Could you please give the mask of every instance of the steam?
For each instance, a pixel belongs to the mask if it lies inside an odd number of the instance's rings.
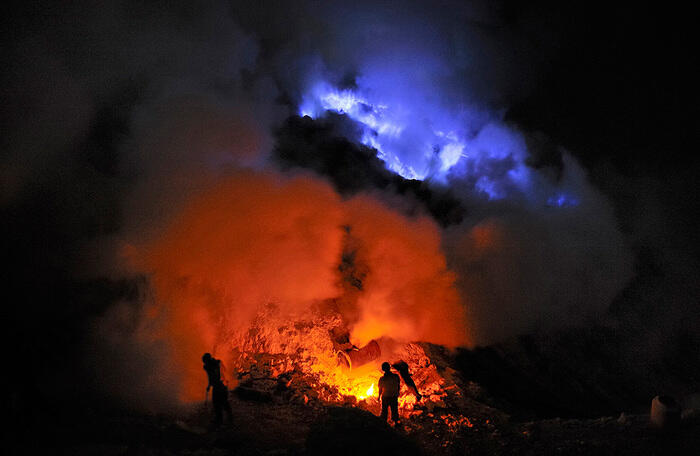
[[[363,291],[358,300],[359,318],[352,331],[352,336],[362,344],[381,337],[390,337],[403,342],[422,340],[454,347],[467,344],[471,340],[464,315],[464,307],[454,286],[455,276],[448,270],[445,257],[440,247],[440,232],[434,221],[426,217],[410,219],[368,196],[361,196],[348,201],[350,235],[356,239],[359,246],[355,260],[368,271],[362,283]]]
[[[116,2],[101,10],[69,11],[35,35],[20,36],[13,51],[22,70],[7,87],[28,87],[38,98],[19,98],[34,118],[14,128],[3,156],[1,205],[12,208],[33,197],[33,185],[49,189],[66,209],[59,218],[56,240],[70,232],[70,258],[56,268],[83,279],[147,277],[146,292],[128,302],[122,300],[88,311],[93,330],[91,341],[101,347],[89,359],[114,359],[104,369],[138,368],[141,395],[112,375],[110,391],[137,403],[155,391],[176,391],[180,398],[201,398],[201,353],[222,348],[234,333],[244,332],[261,307],[273,303],[284,316],[304,315],[325,299],[345,298],[342,313],[357,344],[385,336],[400,341],[425,341],[452,346],[486,344],[539,328],[562,328],[601,313],[631,277],[631,257],[608,201],[589,182],[583,169],[566,151],[556,150],[559,166],[532,166],[538,151],[528,147],[528,135],[504,120],[503,111],[526,90],[538,67],[532,48],[500,27],[497,11],[478,3],[466,8],[449,1],[438,8],[406,3],[398,10],[370,4],[316,6],[302,2],[292,21],[286,9],[251,9],[249,4],[193,6],[188,2],[155,8]],[[426,188],[450,192],[467,216],[444,227],[423,206],[367,179],[351,196],[335,183],[332,174],[279,168],[270,158],[276,139],[270,132],[290,115],[308,114],[320,122],[349,122],[347,140],[373,147],[387,168],[407,178],[424,179]],[[352,256],[351,272],[362,284],[349,291],[342,267],[346,256]],[[311,148],[309,154],[327,153]]]
[[[466,342],[463,312],[453,285],[454,279],[439,248],[439,234],[435,223],[426,218],[414,222],[369,197],[359,197],[344,203],[329,185],[311,176],[290,178],[274,173],[256,173],[241,171],[225,177],[222,181],[195,198],[172,222],[167,230],[152,244],[134,247],[132,260],[136,268],[148,272],[156,292],[154,310],[165,315],[165,333],[184,384],[183,399],[198,399],[201,391],[201,367],[192,361],[204,352],[227,346],[228,341],[247,331],[257,314],[271,303],[282,319],[310,317],[316,303],[341,296],[339,266],[346,229],[352,235],[356,268],[367,271],[363,278],[362,292],[351,309],[345,311],[346,321],[352,322],[354,341],[366,343],[373,338],[388,336],[400,341],[429,340],[454,346]]]

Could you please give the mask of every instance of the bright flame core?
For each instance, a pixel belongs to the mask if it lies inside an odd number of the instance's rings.
[[[371,384],[366,393],[366,397],[368,396],[372,396],[374,392],[374,384]]]

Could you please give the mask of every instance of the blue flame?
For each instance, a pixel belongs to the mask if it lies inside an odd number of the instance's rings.
[[[427,180],[445,183],[458,181],[470,188],[473,193],[483,195],[489,200],[497,200],[515,196],[531,199],[540,192],[533,191],[532,170],[525,165],[526,147],[523,138],[513,130],[497,123],[471,128],[464,119],[477,118],[478,114],[452,111],[439,105],[417,101],[421,96],[399,85],[387,99],[364,87],[340,89],[325,82],[319,82],[306,93],[299,106],[299,115],[318,118],[328,111],[349,116],[362,128],[360,142],[377,150],[377,157],[383,161],[388,169],[408,179]],[[548,206],[565,207],[579,204],[576,198],[557,193],[552,189],[546,202]],[[364,77],[364,83],[372,80]]]
[[[578,199],[570,195],[564,193],[560,193],[550,197],[547,201],[547,205],[560,208],[565,207],[569,207],[578,206],[579,202]]]
[[[376,149],[378,157],[385,162],[388,168],[406,178],[423,180],[429,177],[443,179],[449,170],[464,154],[466,143],[453,131],[444,132],[429,127],[421,139],[422,144],[415,145],[422,153],[423,158],[413,162],[403,160],[400,150],[404,145],[404,131],[412,120],[412,116],[406,106],[389,105],[363,95],[352,89],[339,90],[325,83],[320,83],[315,86],[303,100],[299,109],[299,115],[315,118],[328,111],[346,115],[360,124],[363,128],[361,143]]]

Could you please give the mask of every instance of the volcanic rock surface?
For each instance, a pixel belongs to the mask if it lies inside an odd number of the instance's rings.
[[[145,415],[112,410],[95,412],[94,416],[61,423],[43,443],[62,448],[73,454],[173,454],[308,455],[400,454],[404,455],[527,454],[691,454],[700,447],[700,423],[697,413],[686,409],[683,421],[676,428],[661,430],[649,426],[649,414],[639,410],[593,417],[573,417],[547,416],[545,409],[525,408],[539,400],[546,404],[558,396],[542,397],[542,392],[548,385],[537,379],[531,366],[533,356],[526,362],[522,354],[527,344],[500,347],[500,356],[477,350],[459,354],[431,344],[407,344],[395,351],[409,364],[414,380],[425,397],[420,402],[402,385],[402,424],[384,423],[378,418],[379,404],[374,396],[363,399],[342,395],[317,377],[296,369],[280,369],[282,355],[259,354],[245,357],[249,368],[237,372],[240,381],[231,394],[233,421],[215,429],[210,427],[211,405],[199,403],[166,415]],[[476,360],[501,368],[510,362],[510,371],[503,370],[504,378],[497,382],[487,379],[484,385],[468,380],[469,372],[464,372],[466,356],[471,356],[472,368],[477,366]],[[511,401],[515,394],[528,394],[516,386],[528,371],[532,374],[526,387],[533,388],[531,397],[518,403]],[[510,382],[514,390],[500,397],[492,396],[492,390],[504,394],[503,387]],[[32,441],[22,449],[37,449],[42,443]]]

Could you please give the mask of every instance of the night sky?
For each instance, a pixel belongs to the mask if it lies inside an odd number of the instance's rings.
[[[486,345],[531,331],[569,328],[564,312],[539,301],[567,301],[567,288],[579,286],[575,271],[591,272],[590,316],[616,319],[620,333],[633,346],[666,360],[696,355],[700,346],[698,189],[697,82],[690,71],[697,63],[690,12],[664,4],[616,6],[577,2],[398,2],[394,5],[355,1],[350,7],[310,1],[266,2],[253,7],[248,3],[126,2],[18,2],[3,13],[2,25],[0,204],[3,261],[2,286],[10,404],[22,421],[30,422],[45,414],[109,404],[118,406],[130,396],[109,383],[111,366],[133,368],[133,378],[147,377],[159,362],[131,342],[115,340],[137,327],[152,296],[143,263],[123,261],[130,251],[153,243],[187,202],[219,177],[248,169],[287,176],[312,174],[338,193],[331,203],[365,193],[398,209],[406,218],[427,213],[446,252],[447,266],[455,272],[459,292],[487,293],[501,278],[500,266],[526,270],[520,283],[505,286],[503,311],[488,298],[473,308],[480,325],[476,345]],[[435,133],[443,116],[467,147],[499,150],[479,134],[494,126],[496,139],[522,144],[522,156],[482,160],[421,182],[389,171],[362,137],[362,125],[341,112],[318,112],[313,119],[300,117],[300,107],[321,79],[339,89],[382,97],[382,88],[394,90],[387,100],[405,99],[413,113],[405,125],[412,136],[395,143],[397,156],[408,158],[427,121],[415,112],[424,109]],[[460,254],[462,235],[494,218],[518,257],[500,252],[483,282],[474,282],[473,257]],[[533,176],[525,188],[500,180],[516,164]],[[561,187],[571,192],[561,210],[546,205]],[[497,198],[479,191],[482,171],[499,190]],[[540,235],[548,256],[542,259],[526,233]],[[499,314],[509,313],[524,323],[501,323]],[[552,283],[552,294],[540,299],[541,285]]]

